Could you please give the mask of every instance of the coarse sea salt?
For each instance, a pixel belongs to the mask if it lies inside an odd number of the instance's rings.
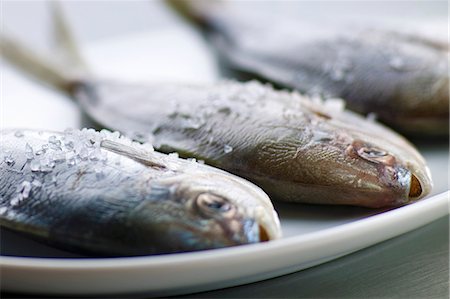
[[[232,152],[233,151],[233,147],[229,145],[224,145],[223,152],[227,154]]]

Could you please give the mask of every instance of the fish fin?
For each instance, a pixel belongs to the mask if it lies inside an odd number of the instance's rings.
[[[87,75],[91,73],[82,55],[75,38],[74,34],[67,21],[62,5],[59,1],[50,1],[53,26],[53,40],[58,51],[58,55],[60,56],[61,64],[65,66],[70,66],[72,70],[74,70],[81,75]]]
[[[142,150],[113,141],[109,140],[103,140],[101,143],[101,147],[112,152],[125,156],[142,164],[148,166],[158,168],[168,168],[160,162],[156,162],[153,154],[149,151]]]
[[[36,53],[31,49],[20,43],[13,38],[8,36],[3,33],[0,33],[0,53],[3,58],[26,73],[44,82],[61,91],[71,94],[73,88],[77,81],[74,75],[47,57],[45,57]]]

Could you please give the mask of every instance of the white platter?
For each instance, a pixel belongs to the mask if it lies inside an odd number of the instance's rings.
[[[420,202],[389,211],[371,210],[349,207],[333,207],[277,204],[285,236],[281,240],[260,244],[208,251],[147,257],[103,259],[40,258],[34,257],[0,256],[2,291],[77,295],[145,293],[155,295],[170,295],[209,290],[267,279],[320,264],[418,228],[449,213],[448,172],[448,144],[431,146],[424,145],[420,148],[427,159],[435,180],[435,188],[432,196]],[[74,103],[58,94],[32,82],[7,66],[2,66],[1,127],[21,127],[54,130],[62,130],[68,127],[78,127],[84,124],[82,114]],[[152,68],[156,63],[150,59],[161,54],[155,47],[164,43],[149,43],[158,37],[153,33],[151,38],[144,34],[97,43],[86,48],[87,59],[97,73],[114,77],[122,76],[145,80],[152,78],[182,80],[189,78],[195,81],[213,80],[216,74],[210,61],[197,69],[199,73],[191,78],[190,67],[178,68],[175,76],[157,71],[165,64],[160,60],[157,68]],[[52,250],[40,244],[4,233],[1,240],[10,252],[32,252],[38,256]],[[133,58],[139,57],[139,65],[129,59],[117,59],[128,49],[133,49]],[[165,62],[176,65],[187,59],[182,57],[176,63],[171,58]],[[149,49],[159,54],[148,54]],[[166,34],[159,37],[166,39]]]
[[[340,212],[337,216],[318,212],[324,207],[310,207],[310,211],[299,212],[309,215],[309,221],[301,218],[294,219],[295,215],[283,218],[283,212],[281,218],[289,234],[293,234],[298,230],[297,236],[289,236],[277,241],[272,242],[199,252],[146,257],[103,259],[81,259],[6,257],[1,257],[0,262],[2,273],[2,288],[7,291],[77,295],[145,293],[151,295],[170,295],[215,289],[262,280],[293,272],[320,264],[388,239],[419,227],[448,214],[448,205],[449,193],[447,192],[414,204],[354,221],[349,218],[339,219]],[[301,233],[304,224],[315,227],[316,231],[308,233]],[[348,223],[339,225],[333,225],[337,219]],[[321,230],[320,226],[331,226]]]

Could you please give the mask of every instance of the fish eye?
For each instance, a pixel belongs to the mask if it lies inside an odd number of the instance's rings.
[[[213,194],[207,193],[202,193],[197,197],[196,202],[196,206],[203,212],[208,214],[215,213],[219,213],[229,215],[234,211],[234,207],[229,201],[222,197]]]
[[[386,165],[393,165],[397,159],[393,155],[385,151],[380,149],[363,143],[359,141],[355,141],[348,147],[347,152],[351,155],[355,155],[362,159],[366,160],[372,163],[382,163]]]
[[[369,148],[363,147],[358,150],[358,154],[363,157],[372,158],[376,158],[383,157],[388,155],[387,152],[374,148]]]
[[[386,165],[393,165],[395,162],[395,157],[385,151],[374,148],[371,148],[363,147],[357,150],[358,157],[359,156],[368,161],[375,163],[382,163]]]

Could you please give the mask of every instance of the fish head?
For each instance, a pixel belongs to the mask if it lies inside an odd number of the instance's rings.
[[[196,172],[163,179],[151,183],[150,190],[152,198],[147,204],[153,216],[147,217],[148,221],[161,222],[151,227],[159,227],[156,240],[159,244],[169,244],[170,248],[166,250],[175,252],[217,248],[268,241],[279,238],[281,233],[278,217],[267,195],[260,189],[254,185],[242,179],[223,172],[214,170],[215,171]]]
[[[255,170],[264,167],[264,173],[253,179],[269,194],[279,194],[276,199],[326,204],[343,204],[375,208],[400,206],[421,199],[430,192],[432,185],[430,172],[423,157],[411,144],[398,134],[378,123],[373,122],[346,110],[333,114],[314,106],[314,109],[301,111],[305,117],[294,117],[288,126],[271,126],[272,139],[263,141],[259,144],[257,153],[246,156]]]
[[[357,181],[357,185],[368,189],[379,190],[380,196],[379,198],[380,206],[399,206],[416,201],[424,197],[431,191],[432,185],[431,174],[423,159],[413,150],[412,146],[400,148],[394,146],[388,142],[382,142],[382,139],[377,142],[370,142],[371,137],[366,135],[365,138],[356,138],[352,142],[346,149],[345,154],[350,160],[354,160],[353,164],[361,169],[361,177],[364,181]]]
[[[399,206],[416,201],[424,197],[431,191],[432,183],[430,171],[424,159],[414,146],[401,136],[383,125],[366,119],[348,111],[342,111],[339,115],[333,116],[316,123],[312,130],[313,141],[308,145],[318,151],[323,151],[322,157],[328,166],[330,173],[334,178],[339,191],[339,185],[343,187],[341,191],[351,190],[343,193],[363,206],[374,207],[386,207]],[[321,132],[325,131],[328,138],[320,142],[321,136],[314,137],[317,131]]]

